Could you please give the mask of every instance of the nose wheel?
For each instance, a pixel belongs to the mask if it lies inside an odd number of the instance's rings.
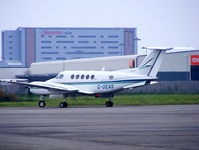
[[[42,96],[44,95],[40,96],[40,101],[38,103],[39,107],[45,107],[46,103],[44,100],[44,96]]]

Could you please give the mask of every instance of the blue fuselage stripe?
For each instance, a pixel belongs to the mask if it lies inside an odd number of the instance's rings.
[[[65,82],[61,84],[75,85],[90,85],[94,84],[92,85],[99,84],[119,84],[132,83],[136,83],[145,81],[147,80],[144,79],[140,80],[124,80],[110,81],[105,81],[91,82]]]

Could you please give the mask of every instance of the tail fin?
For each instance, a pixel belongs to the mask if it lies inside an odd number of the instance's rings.
[[[142,75],[155,77],[157,74],[164,57],[164,54],[165,56],[167,50],[171,50],[173,48],[160,48],[158,47],[150,48],[142,47],[145,49],[152,50],[152,52],[148,55],[146,57],[140,65],[135,72],[138,74]]]

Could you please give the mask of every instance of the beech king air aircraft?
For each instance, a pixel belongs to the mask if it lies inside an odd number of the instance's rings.
[[[81,94],[92,95],[96,97],[106,97],[110,99],[106,103],[107,108],[113,106],[112,98],[114,94],[125,89],[134,88],[151,84],[158,83],[153,81],[157,80],[157,74],[164,56],[165,56],[167,50],[171,50],[172,48],[153,47],[144,48],[148,50],[152,50],[150,54],[146,56],[146,57],[140,65],[139,67],[135,68],[121,70],[113,71],[63,71],[59,73],[56,77],[51,79],[44,82],[36,81],[28,83],[21,83],[10,81],[8,82],[13,83],[27,85],[29,88],[31,93],[40,95],[40,99],[39,103],[38,103],[40,107],[45,107],[44,97],[49,95],[63,95],[64,101],[60,103],[60,109],[68,106],[66,99],[68,95]]]

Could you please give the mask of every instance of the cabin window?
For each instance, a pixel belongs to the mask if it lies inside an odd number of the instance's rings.
[[[92,81],[95,77],[94,75],[91,75],[91,76]]]
[[[84,79],[84,75],[81,75],[81,79]]]
[[[76,75],[76,79],[79,79],[80,75]]]
[[[71,76],[71,79],[74,79],[75,75],[73,73]]]
[[[86,75],[86,79],[89,79],[89,75]]]

